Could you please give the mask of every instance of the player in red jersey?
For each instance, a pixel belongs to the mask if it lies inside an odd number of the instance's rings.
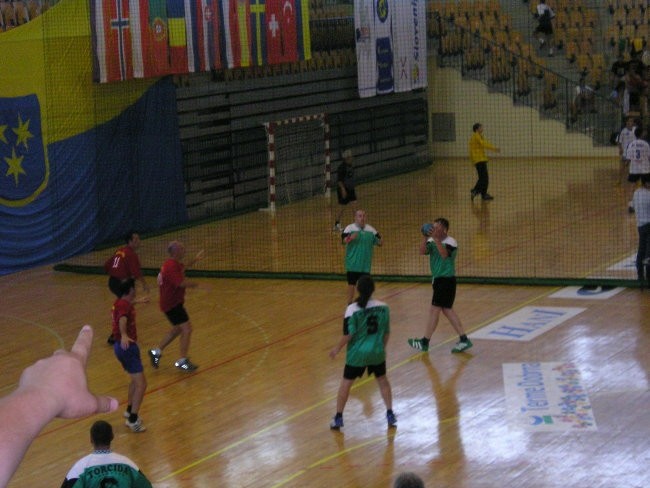
[[[184,307],[185,289],[197,287],[198,283],[187,280],[185,276],[185,270],[186,266],[182,261],[185,254],[185,247],[180,241],[172,241],[168,246],[168,253],[170,257],[164,262],[158,275],[158,281],[160,296],[160,308],[167,317],[172,326],[157,348],[149,351],[152,367],[158,368],[164,348],[172,342],[176,337],[180,336],[180,357],[175,363],[175,367],[183,371],[192,372],[198,367],[189,360],[188,355],[192,326],[188,314]],[[188,263],[187,267],[191,266],[203,257],[203,251],[200,251],[192,261]]]
[[[115,302],[111,310],[113,334],[116,342],[113,346],[115,355],[124,369],[131,376],[131,382],[128,389],[128,399],[127,408],[124,414],[126,418],[126,425],[134,432],[144,432],[146,429],[138,413],[146,390],[147,384],[141,359],[140,351],[137,341],[137,334],[134,304],[149,302],[148,296],[137,300],[134,279],[128,279],[120,284],[120,296]]]
[[[120,298],[121,288],[121,284],[128,279],[132,279],[140,281],[144,292],[148,294],[149,288],[143,276],[137,251],[140,245],[140,238],[138,232],[130,231],[124,236],[125,245],[117,249],[114,253],[104,264],[104,269],[109,275],[108,286],[112,293],[118,298]],[[115,343],[112,333],[106,341],[110,344]]]

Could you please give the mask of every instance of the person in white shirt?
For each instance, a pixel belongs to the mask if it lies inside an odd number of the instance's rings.
[[[549,57],[553,56],[553,31],[552,20],[555,16],[555,14],[551,8],[546,4],[545,0],[540,0],[540,2],[537,6],[536,15],[535,15],[538,21],[538,24],[534,32],[540,44],[540,51],[546,44],[548,47],[548,55]]]
[[[621,130],[617,137],[616,141],[618,146],[621,165],[620,166],[620,181],[625,181],[628,169],[629,160],[626,159],[626,151],[628,144],[636,138],[634,134],[636,129],[635,121],[633,117],[627,117],[625,125]]]
[[[636,261],[637,275],[640,282],[649,277],[645,277],[644,268],[644,261],[650,257],[650,175],[643,175],[641,178],[642,186],[635,191],[633,197],[633,205],[636,215],[637,226],[639,235],[639,240]]]
[[[631,188],[630,199],[628,206],[628,212],[634,213],[634,207],[631,198],[640,181],[644,175],[650,176],[650,146],[643,138],[646,132],[640,127],[635,129],[635,135],[636,139],[632,141],[627,145],[626,152],[626,159],[630,160],[628,179]]]

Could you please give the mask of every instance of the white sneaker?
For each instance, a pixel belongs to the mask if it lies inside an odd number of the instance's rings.
[[[146,428],[143,423],[141,418],[137,418],[136,422],[129,422],[128,419],[125,423],[125,425],[131,429],[134,433],[138,433],[145,432]]]

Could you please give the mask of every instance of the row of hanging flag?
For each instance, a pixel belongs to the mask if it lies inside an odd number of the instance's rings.
[[[91,25],[94,55],[94,76],[96,81],[107,82],[206,71],[216,69],[261,66],[311,59],[308,0],[91,0]]]

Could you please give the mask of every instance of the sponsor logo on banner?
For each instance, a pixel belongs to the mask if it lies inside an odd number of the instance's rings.
[[[511,425],[524,430],[541,432],[577,430],[590,431],[597,430],[592,408],[586,391],[582,384],[579,370],[572,362],[534,363],[511,363],[503,364],[503,373],[507,412]]]
[[[391,15],[392,11],[388,0],[377,0],[376,5],[376,12],[375,27],[377,34],[376,41],[376,51],[377,83],[376,88],[377,94],[384,94],[394,92],[393,56]]]
[[[625,288],[610,286],[597,286],[570,287],[566,287],[549,296],[549,298],[560,298],[583,299],[602,300],[607,299],[621,292]]]
[[[484,327],[472,334],[472,339],[486,339],[524,342],[529,341],[563,323],[585,310],[585,308],[573,307],[536,307],[531,306],[523,308]]]

